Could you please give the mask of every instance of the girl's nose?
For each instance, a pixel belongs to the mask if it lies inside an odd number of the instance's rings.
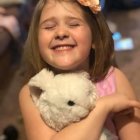
[[[69,38],[69,32],[67,30],[63,29],[59,30],[55,33],[55,39],[59,40],[63,40],[67,38]]]

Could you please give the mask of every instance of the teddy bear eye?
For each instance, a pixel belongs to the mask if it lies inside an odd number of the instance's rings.
[[[70,100],[66,103],[70,106],[74,106],[76,104],[72,101]]]

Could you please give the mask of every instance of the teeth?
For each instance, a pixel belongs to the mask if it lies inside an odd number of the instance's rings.
[[[73,47],[71,46],[59,46],[53,49],[57,50],[61,50],[59,51],[63,50],[67,50]]]

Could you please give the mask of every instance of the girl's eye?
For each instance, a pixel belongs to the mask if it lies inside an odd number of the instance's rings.
[[[49,30],[51,30],[55,28],[56,27],[56,23],[54,22],[48,21],[50,22],[46,22],[44,25],[44,29]]]
[[[71,27],[76,27],[80,26],[80,21],[78,20],[73,19],[68,21],[68,25]]]
[[[69,23],[69,26],[72,27],[76,27],[80,26],[80,24],[76,22],[72,23]]]
[[[54,29],[55,27],[55,25],[48,25],[50,26],[45,26],[45,29],[50,30]]]
[[[54,29],[56,27],[54,26],[46,26],[45,29],[50,30]]]

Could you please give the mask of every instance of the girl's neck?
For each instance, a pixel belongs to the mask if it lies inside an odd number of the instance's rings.
[[[79,68],[81,67],[75,69],[65,70],[59,69],[52,67],[50,67],[50,70],[54,72],[55,76],[56,74],[65,73],[74,73],[72,72],[76,73],[75,72],[85,71],[89,73],[89,66],[83,68]]]

